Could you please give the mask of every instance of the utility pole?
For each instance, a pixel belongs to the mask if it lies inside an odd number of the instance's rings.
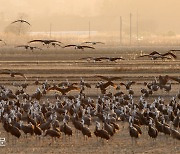
[[[122,17],[120,15],[120,45],[122,45]]]
[[[137,12],[137,45],[139,42],[139,20],[138,9]]]
[[[132,14],[130,12],[130,44],[131,46],[132,33],[132,20],[131,22],[132,18]]]
[[[90,33],[91,29],[90,20],[89,22],[89,41],[90,39]]]

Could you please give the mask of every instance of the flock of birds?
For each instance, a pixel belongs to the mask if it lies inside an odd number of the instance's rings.
[[[29,49],[29,50],[33,51],[34,49],[41,50],[43,49],[36,46],[33,46],[30,44],[35,43],[41,43],[47,47],[49,48],[51,46],[55,47],[57,46],[63,48],[67,48],[72,47],[75,49],[82,49],[80,50],[89,49],[95,49],[95,46],[93,45],[101,44],[105,44],[105,43],[97,41],[89,41],[83,42],[80,44],[74,44],[62,45],[64,44],[60,41],[47,39],[36,39],[28,42],[24,45],[19,45],[14,48],[23,48],[27,50]],[[149,57],[152,60],[156,60],[160,59],[165,60],[177,59],[177,56],[172,52],[176,51],[180,51],[180,50],[176,49],[172,49],[165,53],[160,53],[156,51],[154,51],[149,54],[148,54],[137,56],[137,58],[145,57]],[[84,58],[79,59],[81,60],[85,60],[89,61],[92,60],[95,62],[99,62],[105,60],[107,60],[111,62],[113,61],[115,62],[118,60],[125,60],[124,58],[120,57],[86,57]],[[20,19],[15,21],[14,21],[10,24],[21,23],[26,24],[30,26],[32,25],[28,22],[28,21]],[[0,43],[1,41],[4,45],[8,45],[7,44],[4,40],[0,39]],[[89,46],[90,45],[92,46]]]
[[[84,42],[80,44],[72,44],[64,45],[63,47],[63,43],[59,41],[55,40],[37,39],[36,40],[32,40],[27,43],[28,44],[15,46],[15,48],[23,48],[27,50],[29,49],[29,50],[33,51],[35,49],[39,50],[43,50],[43,49],[36,46],[33,46],[29,44],[36,43],[42,43],[44,47],[44,44],[48,49],[51,46],[55,47],[58,46],[62,48],[74,47],[74,49],[79,49],[83,50],[88,48],[89,49],[95,49],[95,47],[86,45],[84,44],[90,44],[94,45],[99,44],[105,44],[102,42],[93,42],[95,41],[88,42]],[[3,42],[5,46],[6,44],[7,46],[7,43],[1,39],[0,38],[0,42]]]
[[[38,136],[42,136],[44,137],[49,136],[53,138],[60,138],[62,133],[69,137],[79,132],[83,135],[86,140],[94,135],[98,138],[109,140],[120,131],[119,122],[125,123],[129,123],[129,133],[132,140],[139,138],[141,134],[143,134],[142,128],[143,126],[147,127],[148,135],[155,140],[159,134],[163,134],[170,136],[176,140],[180,140],[180,133],[178,129],[180,126],[180,106],[179,102],[180,98],[180,91],[176,93],[168,103],[160,96],[152,102],[147,101],[147,98],[154,94],[159,90],[168,92],[171,91],[171,81],[173,81],[180,85],[180,78],[169,76],[158,76],[152,81],[143,83],[145,87],[140,90],[141,94],[138,101],[135,103],[134,98],[135,92],[132,87],[137,82],[133,81],[125,83],[121,82],[118,84],[114,82],[123,78],[119,77],[109,77],[97,75],[96,78],[102,79],[95,84],[95,88],[100,89],[101,94],[97,93],[97,97],[88,96],[86,89],[93,86],[81,78],[80,83],[71,83],[67,80],[60,83],[48,83],[47,79],[43,84],[38,79],[33,83],[38,86],[38,87],[33,94],[28,94],[27,91],[29,84],[25,82],[24,84],[12,84],[18,87],[15,92],[1,84],[0,88],[0,121],[2,124],[4,129],[7,133],[19,138],[25,134],[26,138],[28,134]],[[55,101],[50,100],[45,97],[52,91],[56,91],[53,95]],[[25,75],[17,72],[11,72],[11,77],[15,77],[15,75],[19,75],[25,78]],[[93,132],[88,128],[95,123],[94,132]],[[76,91],[77,95],[70,95],[71,91]],[[112,87],[116,90],[116,94],[112,92],[110,87]],[[122,91],[122,86],[124,86],[126,90]]]
[[[36,40],[28,41],[28,45],[20,45],[19,45],[14,48],[23,48],[27,50],[30,49],[28,50],[34,51],[34,49],[40,50],[44,50],[43,49],[36,46],[32,46],[30,45],[29,44],[33,43],[37,43],[37,42],[41,43],[49,48],[50,46],[54,46],[54,47],[58,46],[62,48],[65,48],[74,47],[74,49],[79,49],[83,50],[87,48],[90,49],[95,49],[95,47],[93,46],[83,45],[86,44],[90,44],[94,45],[99,44],[105,44],[102,42],[93,42],[95,41],[84,42],[79,45],[78,44],[74,44],[64,45],[63,47],[63,43],[59,41],[55,40],[44,40],[40,39]],[[177,56],[171,51],[180,51],[180,50],[169,50],[169,51],[164,53],[160,53],[156,51],[151,52],[150,54],[146,54],[138,56],[136,57],[139,58],[144,57],[148,57],[152,60],[156,60],[160,59],[165,60],[165,59],[169,60],[173,59],[177,59]],[[84,60],[98,62],[106,60],[107,61],[112,62],[116,62],[118,60],[126,60],[122,57],[107,57],[103,56],[105,57],[86,57],[78,59],[80,60]],[[5,43],[3,44],[7,44],[2,40],[0,40],[1,41]]]

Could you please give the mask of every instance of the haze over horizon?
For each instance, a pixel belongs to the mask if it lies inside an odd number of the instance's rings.
[[[21,16],[32,24],[31,31],[49,31],[50,24],[52,24],[52,29],[53,31],[84,30],[88,30],[88,26],[89,20],[91,23],[91,30],[98,31],[119,31],[119,17],[122,16],[123,24],[123,31],[129,31],[129,17],[130,11],[132,14],[132,22],[133,30],[136,31],[136,27],[137,11],[139,16],[139,32],[160,33],[165,33],[171,31],[177,34],[180,34],[180,28],[179,30],[180,22],[178,19],[180,18],[180,0],[157,0],[159,1],[151,0],[90,0],[78,0],[74,1],[70,0],[50,0],[52,1],[45,0],[41,1],[33,0],[0,0],[1,3],[0,8],[0,20],[1,24],[0,31],[4,31],[5,27],[13,21],[21,17]]]

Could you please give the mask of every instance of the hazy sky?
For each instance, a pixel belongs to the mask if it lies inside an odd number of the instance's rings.
[[[129,23],[129,13],[132,12],[133,16],[133,26],[136,27],[136,15],[138,10],[140,27],[144,31],[166,32],[170,30],[180,34],[180,0],[0,0],[0,20],[2,24],[1,29],[8,25],[11,21],[16,20],[21,14],[25,14],[24,18],[31,22],[33,31],[47,31],[51,22],[53,30],[86,30],[88,26],[88,22],[90,19],[93,30],[118,30],[119,16],[122,16],[124,29],[128,29]]]

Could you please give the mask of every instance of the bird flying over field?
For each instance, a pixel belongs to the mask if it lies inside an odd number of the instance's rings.
[[[146,54],[141,56],[140,56],[137,58],[144,57],[150,57],[152,59],[150,60],[163,59],[173,59],[170,57],[159,55],[152,55]]]
[[[120,57],[108,57],[106,58],[110,61],[122,60],[126,60],[124,58]]]
[[[0,42],[1,42],[5,43],[3,44],[6,45],[6,42],[1,39],[0,38]]]
[[[179,77],[175,77],[167,75],[163,76],[161,75],[160,74],[158,78],[159,80],[159,84],[162,85],[166,85],[166,84],[169,80],[173,80],[179,83],[180,83],[180,78]]]
[[[124,58],[118,57],[84,57],[86,58],[82,58],[79,60],[84,60],[84,59],[98,61],[106,60],[111,61],[115,61],[120,59],[121,60],[126,60]]]
[[[18,72],[17,72],[10,70],[6,69],[8,70],[6,70],[2,72],[0,72],[0,74],[9,74],[11,77],[20,76],[26,79],[28,78],[22,73]]]
[[[10,24],[19,23],[20,22],[21,23],[25,23],[31,26],[31,24],[25,20],[20,19],[15,21],[14,21]]]
[[[63,88],[56,86],[54,86],[49,88],[48,87],[47,91],[51,91],[54,90],[62,93],[62,95],[67,95],[65,94],[73,90],[81,90],[77,87],[71,86],[64,88],[66,87],[61,87]]]
[[[121,85],[125,86],[127,90],[130,89],[131,85],[135,84],[137,82],[131,81],[130,81],[126,83],[121,82],[120,85]]]
[[[81,58],[78,60],[94,60],[96,62],[97,61],[101,61],[108,58],[104,57],[84,57],[86,58]]]
[[[163,54],[156,51],[154,51],[148,55],[154,55],[167,56],[172,56],[175,60],[177,57],[177,56],[171,52],[169,51]]]
[[[82,49],[83,50],[85,48],[96,49],[94,47],[81,45],[73,45],[69,44],[71,45],[67,45],[62,48],[71,47],[75,47],[75,49]]]
[[[37,47],[26,45],[18,45],[20,46],[16,46],[16,48],[22,48],[20,47],[27,49],[25,50],[30,49],[32,51],[35,49],[42,50],[42,49]]]
[[[92,41],[94,42],[90,41],[86,41],[88,42],[84,42],[81,44],[90,44],[94,45],[99,44],[104,44],[106,43],[100,42],[96,42]]]
[[[39,42],[44,44],[42,45],[50,45],[52,43],[60,43],[61,45],[62,42],[55,40],[46,40],[36,39],[38,40],[33,40],[28,42],[28,43]]]

